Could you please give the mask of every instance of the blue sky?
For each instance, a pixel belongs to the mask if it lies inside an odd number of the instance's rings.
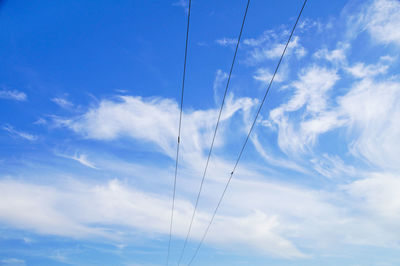
[[[169,226],[187,13],[187,1],[0,1],[0,265],[166,265]],[[400,2],[395,0],[341,1],[315,1],[309,0],[230,187],[194,265],[317,265],[382,266],[399,265],[400,199],[400,83],[398,56],[400,48]],[[175,265],[185,238],[216,120],[245,7],[247,1],[193,1],[192,6],[179,173],[170,265]],[[301,5],[302,1],[253,1],[250,5],[241,43],[206,180],[183,265],[188,262],[210,218],[237,156]]]

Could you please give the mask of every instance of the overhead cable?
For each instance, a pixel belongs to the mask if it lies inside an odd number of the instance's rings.
[[[208,168],[209,163],[213,148],[220,121],[221,116],[229,86],[232,73],[236,58],[237,53],[239,46],[243,30],[250,2],[250,0],[248,0],[247,3],[242,22],[239,35],[237,40],[234,54],[229,73],[224,93],[217,120],[216,126],[215,127],[214,132],[207,159],[199,189],[197,196],[195,205],[193,213],[191,219],[189,227],[184,243],[178,262],[178,266],[179,266],[186,248],[191,231],[198,205],[204,182]]]
[[[229,185],[241,158],[247,144],[252,131],[255,125],[257,120],[265,101],[271,86],[285,54],[296,27],[306,4],[307,0],[305,0],[302,6],[292,30],[284,48],[273,75],[270,81],[265,93],[249,131],[241,149],[235,164],[230,174],[230,176],[221,195],[218,203],[214,211],[211,219],[196,249],[194,254],[187,265],[191,265],[198,253],[200,248],[206,237],[208,233],[210,227],[214,219],[222,201]]]
[[[171,212],[170,227],[169,233],[168,252],[167,256],[166,265],[168,266],[169,262],[170,254],[171,242],[172,234],[173,220],[175,204],[176,185],[178,168],[179,153],[181,138],[182,115],[183,111],[184,90],[185,86],[186,69],[187,55],[188,46],[189,32],[190,21],[191,7],[191,0],[189,0],[188,7],[187,27],[186,34],[185,51],[184,58],[183,71],[182,84],[180,104],[180,109],[179,122],[178,131],[177,144],[175,164],[174,181],[173,189],[172,204]]]

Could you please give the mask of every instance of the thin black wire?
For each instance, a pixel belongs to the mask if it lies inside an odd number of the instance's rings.
[[[202,190],[203,185],[207,171],[214,144],[219,124],[222,112],[225,102],[225,100],[229,86],[232,73],[235,62],[236,57],[242,34],[247,14],[248,8],[251,0],[248,0],[247,3],[242,23],[235,50],[230,70],[225,89],[223,98],[214,132],[206,163],[201,182],[194,209],[191,219],[188,232],[178,261],[178,266],[180,265],[191,232],[192,226],[198,205],[199,200]]]
[[[306,4],[307,0],[305,0],[300,11],[291,33],[283,51],[274,73],[268,86],[263,98],[251,127],[245,140],[235,164],[221,196],[210,221],[201,240],[198,245],[197,248],[188,265],[192,265],[191,264],[197,255],[200,248],[206,236],[213,221],[221,203],[235,171],[245,148],[249,139],[251,133],[254,127],[264,103],[277,72],[281,63],[293,34],[296,27]]]
[[[191,4],[191,0],[189,0],[188,9],[187,27],[186,36],[185,50],[183,70],[182,85],[181,97],[179,122],[178,133],[177,143],[175,171],[174,176],[174,180],[173,195],[171,213],[170,226],[169,237],[168,248],[168,252],[166,264],[168,266],[169,262],[170,252],[172,233],[173,220],[175,204],[176,185],[178,166],[179,155],[180,141],[181,129],[182,119],[183,107],[184,93],[185,81],[186,71],[187,53],[189,32],[190,20]]]

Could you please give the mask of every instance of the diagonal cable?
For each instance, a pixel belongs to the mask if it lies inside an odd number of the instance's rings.
[[[212,140],[207,159],[200,186],[197,197],[193,213],[191,219],[189,227],[183,247],[178,262],[178,266],[179,266],[186,248],[191,231],[194,219],[198,205],[199,199],[202,191],[203,185],[207,171],[214,144],[218,128],[222,112],[225,102],[225,100],[229,86],[232,73],[236,58],[237,53],[239,46],[243,30],[250,2],[250,0],[248,0],[242,22],[233,58],[231,65],[230,70],[225,89],[220,109]]]
[[[176,154],[174,180],[173,192],[172,203],[171,213],[170,226],[169,234],[168,251],[166,265],[168,266],[169,262],[170,254],[171,243],[172,233],[173,222],[175,203],[176,188],[176,184],[178,168],[179,153],[180,143],[181,128],[182,122],[183,102],[184,98],[184,92],[186,72],[187,53],[188,47],[189,32],[190,20],[191,4],[191,0],[189,0],[188,9],[187,27],[186,34],[185,50],[183,70],[182,85],[181,95],[180,108],[179,125],[178,130],[177,147]]]
[[[214,219],[222,201],[236,169],[243,153],[248,142],[249,138],[257,120],[264,103],[277,72],[281,63],[293,34],[296,27],[306,4],[307,0],[305,0],[300,11],[296,21],[293,27],[290,35],[283,51],[269,84],[257,112],[247,136],[239,154],[235,164],[231,172],[228,180],[222,193],[218,203],[214,211],[211,219],[202,237],[202,238],[197,247],[194,254],[188,264],[191,265],[197,255],[200,248],[205,239],[205,238]]]

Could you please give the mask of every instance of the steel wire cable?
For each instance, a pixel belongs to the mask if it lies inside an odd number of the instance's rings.
[[[193,213],[191,219],[189,227],[185,240],[178,262],[178,266],[179,266],[183,257],[190,235],[194,219],[197,209],[204,182],[208,168],[209,163],[213,148],[220,121],[221,116],[224,105],[231,78],[232,73],[236,58],[245,22],[250,2],[250,0],[248,0],[247,3],[242,22],[239,35],[238,37],[234,54],[229,73],[224,93],[221,105],[219,112],[218,117],[213,136],[208,155],[201,182],[197,196],[195,205]]]
[[[257,120],[269,91],[281,63],[294,32],[302,13],[305,6],[308,0],[305,0],[302,6],[295,23],[290,34],[275,70],[259,107],[250,129],[245,140],[243,145],[241,149],[235,164],[231,172],[228,180],[222,193],[218,203],[214,211],[211,219],[202,237],[202,238],[197,247],[194,254],[187,265],[191,265],[198,253],[201,246],[204,241],[206,236],[219,208],[222,201],[236,169],[248,142],[249,138]]]
[[[187,54],[188,47],[189,31],[190,22],[191,6],[191,0],[189,0],[188,7],[188,11],[187,26],[186,35],[185,50],[183,70],[182,85],[181,96],[180,107],[180,111],[178,131],[177,146],[175,163],[174,184],[173,189],[172,206],[171,211],[170,228],[169,233],[168,252],[167,256],[166,265],[168,266],[169,262],[170,254],[171,243],[172,233],[173,221],[175,204],[176,186],[177,174],[178,170],[179,152],[180,145],[181,139],[180,135],[181,135],[182,118],[183,108],[184,93],[185,83],[186,72]]]

